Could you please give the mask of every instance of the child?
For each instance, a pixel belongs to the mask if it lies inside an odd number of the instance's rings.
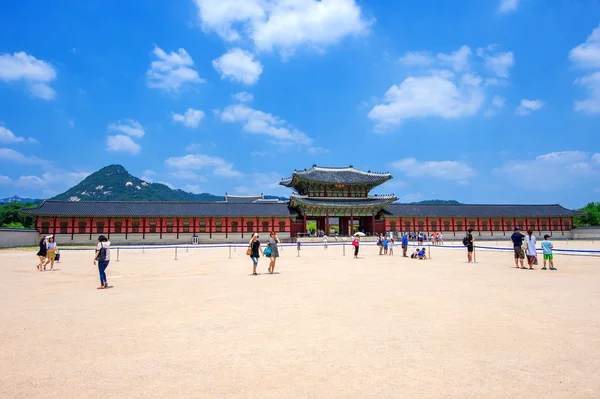
[[[328,239],[327,235],[323,235],[324,249],[327,249],[328,247]]]
[[[544,242],[543,240],[541,244],[543,251],[543,268],[540,270],[547,270],[546,263],[547,259],[549,261],[550,269],[551,270],[556,270],[558,269],[554,268],[553,261],[553,251],[552,253],[553,246],[552,242],[548,239],[551,237],[548,234],[544,235]]]
[[[419,260],[427,260],[426,252],[426,248],[424,247],[419,251],[417,255]]]
[[[393,249],[394,243],[394,239],[390,239],[388,246],[389,250],[389,254],[390,256],[393,255]]]
[[[418,259],[419,248],[416,248],[415,250],[410,256],[411,259]]]
[[[384,254],[385,255],[389,254],[388,253],[389,242],[389,238],[387,237],[386,236],[383,242]]]
[[[299,251],[301,248],[301,241],[299,235],[297,238],[297,250]]]

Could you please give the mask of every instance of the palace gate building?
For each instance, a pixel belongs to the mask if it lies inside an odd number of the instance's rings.
[[[574,217],[582,213],[557,205],[413,204],[397,204],[395,195],[371,195],[369,191],[393,178],[390,174],[362,171],[352,167],[332,168],[315,166],[311,168],[293,172],[291,177],[283,179],[280,184],[293,190],[288,201],[266,199],[262,196],[242,196],[226,195],[223,202],[146,202],[46,201],[36,208],[23,210],[36,218],[36,228],[42,234],[54,234],[60,243],[93,243],[103,233],[116,243],[191,243],[194,236],[201,242],[229,242],[249,240],[253,232],[266,233],[274,231],[283,239],[306,233],[307,222],[315,221],[319,230],[330,231],[334,225],[344,237],[360,230],[369,235],[393,231],[427,232],[442,231],[447,238],[463,235],[466,229],[472,228],[481,236],[504,236],[512,234],[514,227],[531,228],[538,234],[548,233],[561,236],[572,228]]]

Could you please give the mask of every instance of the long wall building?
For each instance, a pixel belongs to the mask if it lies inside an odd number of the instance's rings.
[[[395,231],[427,232],[442,231],[446,237],[462,236],[466,229],[472,228],[481,236],[504,236],[513,232],[514,227],[531,228],[539,234],[546,232],[560,236],[571,230],[574,216],[581,214],[556,204],[547,205],[419,204],[396,204],[397,198],[392,195],[371,195],[369,191],[393,178],[389,173],[366,172],[351,167],[337,168],[315,167],[294,172],[291,177],[282,180],[280,184],[293,190],[289,201],[265,199],[261,196],[226,196],[223,202],[143,202],[45,201],[39,208],[28,209],[23,211],[36,217],[36,228],[42,234],[54,234],[61,243],[94,243],[100,233],[106,235],[115,243],[189,243],[197,240],[201,242],[231,242],[248,240],[253,232],[266,233],[275,230],[282,239],[306,233],[308,222],[315,221],[318,230],[331,231],[334,227],[342,236],[357,231],[373,234]]]

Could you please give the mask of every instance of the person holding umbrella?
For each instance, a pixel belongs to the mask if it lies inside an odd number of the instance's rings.
[[[365,235],[363,234],[365,233],[358,232],[356,234],[355,232],[354,238],[352,242],[352,244],[354,248],[354,259],[358,259],[359,247],[360,237]]]

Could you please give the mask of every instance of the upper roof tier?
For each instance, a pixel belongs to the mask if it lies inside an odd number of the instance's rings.
[[[299,181],[307,181],[330,184],[370,184],[376,186],[392,178],[391,173],[376,173],[368,171],[366,172],[355,168],[351,166],[347,167],[323,167],[315,165],[309,169],[306,169],[301,171],[295,170],[290,178],[286,178],[281,180],[280,184],[287,187],[295,187]]]

